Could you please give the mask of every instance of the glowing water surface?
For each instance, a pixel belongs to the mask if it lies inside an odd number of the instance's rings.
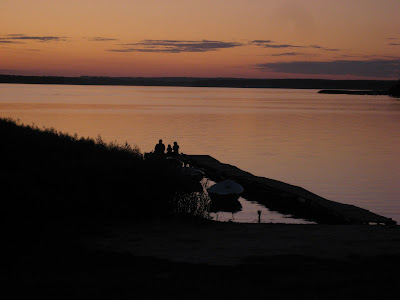
[[[58,130],[93,137],[100,135],[107,141],[127,142],[138,145],[143,152],[150,152],[160,137],[166,144],[178,141],[182,152],[189,154],[209,154],[222,162],[231,164],[256,175],[275,179],[300,186],[328,199],[362,207],[400,222],[400,101],[386,96],[335,95],[319,94],[314,90],[211,88],[154,87],[85,86],[0,84],[0,116],[18,118],[24,123],[56,128]],[[250,214],[247,221],[252,222],[257,219],[257,215]]]

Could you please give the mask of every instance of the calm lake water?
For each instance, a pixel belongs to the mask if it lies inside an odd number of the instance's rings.
[[[162,87],[79,86],[0,84],[0,116],[17,118],[26,124],[51,127],[80,136],[101,137],[107,141],[135,144],[144,152],[152,151],[159,137],[167,144],[177,141],[182,152],[188,154],[209,154],[222,162],[231,164],[251,173],[297,185],[328,199],[362,207],[400,222],[400,101],[386,96],[333,95],[319,94],[315,90],[206,88]],[[243,213],[234,216],[235,221],[256,222],[259,205],[247,202]],[[282,216],[263,210],[263,222],[282,221]]]

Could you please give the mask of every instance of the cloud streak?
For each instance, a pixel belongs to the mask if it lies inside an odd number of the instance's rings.
[[[293,56],[302,55],[301,53],[293,52],[288,52],[286,53],[281,53],[275,54],[271,54],[271,56]]]
[[[126,48],[118,49],[113,49],[107,50],[113,52],[138,52],[161,53],[171,53],[194,52],[202,52],[217,51],[221,49],[233,48],[234,47],[242,46],[244,44],[232,42],[215,41],[203,40],[199,41],[177,40],[145,40],[138,43],[132,43],[120,44],[120,46],[124,46]],[[133,46],[135,47],[128,47]]]
[[[2,40],[4,39],[0,38],[0,45],[1,43],[4,44],[21,44],[21,42],[12,41],[6,40]]]
[[[268,48],[305,48],[305,46],[292,45],[288,44],[276,44],[278,45],[272,44],[265,44],[261,47]]]
[[[275,42],[271,40],[254,40],[250,42],[250,44],[265,48],[305,48],[305,46],[301,46],[288,44],[275,44]]]
[[[246,46],[253,45],[264,48],[277,49],[288,49],[286,53],[271,54],[271,56],[293,56],[297,55],[308,56],[316,56],[316,54],[301,53],[288,50],[292,48],[299,49],[316,49],[324,51],[342,51],[339,49],[334,49],[325,47],[318,45],[309,45],[279,44],[272,40],[254,40],[243,43],[219,41],[203,40],[157,40],[147,39],[139,42],[118,44],[114,49],[108,49],[105,51],[123,53],[137,52],[142,53],[180,53],[187,52],[185,53],[195,52],[199,53],[204,52],[215,51],[242,46]],[[113,41],[114,39],[99,37],[89,38],[90,41]]]
[[[276,49],[281,48],[301,48],[316,49],[326,51],[342,51],[339,49],[329,48],[318,45],[310,45],[306,46],[302,45],[284,44],[275,44],[277,43],[271,40],[254,40],[248,43],[251,45],[254,45],[265,48],[272,48]]]
[[[269,56],[279,57],[280,56],[320,56],[317,54],[306,53],[294,52],[284,52],[286,53],[282,53],[270,54]]]
[[[317,49],[325,51],[341,51],[340,49],[330,48],[325,47],[318,45],[309,45],[309,46],[305,48],[308,48]]]
[[[23,34],[10,34],[0,37],[0,42],[3,43],[22,43],[22,41],[36,41],[43,42],[62,41],[66,41],[67,37],[49,36],[30,36]]]
[[[339,60],[327,62],[322,61],[316,62],[303,61],[293,62],[269,63],[264,63],[255,65],[256,68],[262,71],[283,73],[317,75],[348,75],[372,77],[380,77],[387,78],[400,77],[400,59],[385,60],[379,59],[381,60],[367,60],[363,61],[357,60]]]
[[[118,41],[119,39],[112,38],[100,37],[94,37],[92,38],[88,38],[89,41],[99,42],[110,41]]]

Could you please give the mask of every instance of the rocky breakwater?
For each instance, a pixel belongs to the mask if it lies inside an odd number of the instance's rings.
[[[232,179],[241,184],[244,188],[243,197],[251,201],[256,201],[263,204],[270,209],[281,213],[290,214],[296,217],[304,218],[315,221],[321,224],[375,224],[396,225],[395,220],[381,216],[362,208],[329,200],[315,194],[303,188],[272,179],[255,176],[234,166],[222,163],[208,155],[186,155],[185,158],[190,164],[205,171],[207,177],[213,180],[219,181],[225,179]]]

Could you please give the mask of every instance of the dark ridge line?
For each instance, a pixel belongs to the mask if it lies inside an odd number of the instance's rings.
[[[397,83],[393,80],[339,80],[317,79],[257,79],[235,78],[212,78],[190,77],[112,77],[90,76],[73,77],[51,76],[33,76],[11,75],[0,74],[0,83],[44,84],[77,85],[105,85],[128,86],[169,86],[192,87],[215,87],[238,88],[279,88],[302,89],[333,89],[356,90],[387,90]]]

